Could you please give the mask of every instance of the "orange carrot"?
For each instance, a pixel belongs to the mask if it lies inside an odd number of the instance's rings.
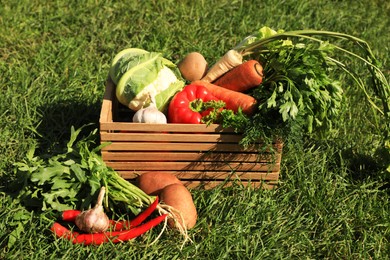
[[[244,92],[248,90],[261,84],[263,79],[263,68],[260,63],[256,60],[249,60],[240,65],[237,66],[223,75],[213,82],[216,85],[232,90],[240,92]]]
[[[192,81],[190,84],[201,85],[207,88],[211,93],[213,95],[218,99],[224,101],[227,109],[231,109],[236,113],[240,107],[245,114],[251,115],[256,108],[256,103],[257,103],[256,99],[249,95],[239,92],[227,89],[202,80]]]

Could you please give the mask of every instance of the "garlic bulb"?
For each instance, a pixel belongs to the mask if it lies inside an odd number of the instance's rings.
[[[158,109],[155,104],[154,99],[155,98],[151,97],[151,101],[148,107],[144,108],[142,108],[135,113],[133,117],[133,122],[138,123],[142,123],[161,124],[167,124],[167,119],[165,115],[165,114],[158,110]]]
[[[105,192],[105,187],[102,187],[99,194],[95,207],[81,213],[76,217],[75,222],[78,228],[83,231],[89,233],[98,233],[105,232],[109,227],[110,222],[108,216],[104,212],[102,204]]]

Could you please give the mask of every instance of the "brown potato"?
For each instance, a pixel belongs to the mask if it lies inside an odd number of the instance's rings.
[[[147,194],[150,195],[158,195],[164,187],[168,186],[168,185],[176,183],[177,184],[181,184],[181,181],[174,175],[169,173],[163,172],[147,172],[137,177],[136,182],[136,186],[137,186]]]
[[[208,68],[208,64],[203,55],[197,52],[192,52],[188,54],[179,62],[178,67],[182,75],[185,79],[189,81],[200,80],[206,73]]]
[[[167,186],[161,191],[160,196],[161,201],[166,204],[172,207],[181,213],[184,220],[184,223],[187,229],[191,229],[195,226],[197,219],[197,211],[190,192],[184,185],[178,184],[172,184]],[[175,223],[171,218],[168,222],[170,227],[175,228]],[[179,223],[183,224],[181,219],[179,215],[177,215]]]

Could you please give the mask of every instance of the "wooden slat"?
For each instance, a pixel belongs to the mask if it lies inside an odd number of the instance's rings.
[[[234,179],[238,177],[242,180],[254,180],[256,181],[261,180],[274,181],[278,180],[278,176],[279,176],[278,172],[251,172],[237,171],[233,173],[228,171],[224,172],[216,171],[182,171],[178,172],[169,170],[167,171],[157,171],[160,172],[165,172],[173,174],[182,180],[198,179],[201,180],[219,180],[221,181],[230,178]],[[155,172],[153,171],[141,171],[133,172],[135,171],[118,170],[118,172],[123,178],[128,179],[133,179],[144,173],[149,172]]]
[[[260,172],[277,171],[281,168],[279,163],[272,164],[260,163],[239,163],[231,162],[227,163],[223,162],[200,162],[202,163],[195,162],[191,163],[185,162],[106,162],[106,164],[116,170],[146,171],[161,171],[165,170],[180,171],[190,170],[207,171],[230,171],[234,170],[247,171],[255,171]]]
[[[169,142],[151,143],[142,142],[144,143],[130,142],[116,142],[107,146],[102,149],[104,151],[124,151],[128,150],[133,151],[202,151],[206,152],[209,151],[242,152],[257,152],[257,148],[244,148],[236,144],[229,144],[201,143],[173,143]]]
[[[104,161],[152,161],[150,162],[157,161],[210,161],[251,162],[255,162],[272,163],[272,161],[280,161],[281,157],[281,153],[277,153],[274,158],[273,155],[261,155],[253,153],[252,154],[248,153],[212,153],[190,152],[132,152],[128,151],[122,152],[112,152],[102,151],[102,156]]]
[[[245,187],[259,188],[269,190],[277,188],[278,183],[277,179],[276,181],[254,180],[218,180],[210,180],[195,179],[191,180],[181,180],[182,184],[190,190],[195,189],[212,189],[218,187],[218,186],[223,188],[230,187],[232,186],[234,182]],[[135,183],[135,179],[128,179],[129,182],[134,183]]]
[[[231,186],[233,182],[229,181],[228,182],[218,181],[197,180],[193,180],[189,181],[183,181],[183,184],[189,189],[200,189],[198,188],[207,189],[212,189],[220,185],[224,184],[223,187],[227,187]],[[245,186],[249,186],[249,185],[254,188],[260,188],[268,190],[275,189],[277,184],[277,182],[252,181],[251,182],[247,181],[242,181],[239,183]]]
[[[233,181],[213,180],[209,180],[195,179],[193,180],[183,180],[181,181],[185,187],[186,187],[190,190],[195,189],[204,189],[206,190],[215,188],[219,186],[223,186],[221,187],[224,188],[232,186],[234,182]],[[269,190],[277,188],[278,182],[279,181],[267,181],[259,180],[261,181],[254,180],[244,181],[246,180],[242,180],[238,182],[245,187],[251,186],[250,187],[258,189],[259,188]],[[128,179],[129,182],[134,183],[135,183],[135,179]]]
[[[103,99],[102,103],[102,107],[100,115],[100,123],[112,122],[113,121],[112,110],[113,110],[112,106],[113,92],[115,87],[111,81],[109,80],[108,79],[106,86],[106,90]]]
[[[215,132],[226,133],[235,133],[230,129],[224,128],[217,124],[212,124],[208,126],[204,124],[153,124],[137,123],[115,122],[109,122],[105,123],[104,121],[100,123],[100,129],[103,130],[119,131],[138,132],[164,132],[199,133],[208,133],[212,132],[217,133]]]
[[[121,142],[125,141],[134,142],[144,141],[145,142],[155,141],[156,142],[160,141],[171,142],[211,142],[218,143],[223,142],[238,143],[242,139],[242,135],[232,134],[227,134],[225,135],[204,133],[200,134],[192,133],[185,134],[179,133],[174,134],[168,133],[155,133],[151,132],[143,133],[101,133],[101,141]]]

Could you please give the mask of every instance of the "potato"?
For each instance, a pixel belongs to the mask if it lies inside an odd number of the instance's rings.
[[[177,184],[181,184],[181,181],[174,175],[169,173],[163,172],[147,172],[137,177],[136,182],[136,186],[137,186],[147,194],[150,195],[158,195],[164,187],[168,186],[168,185],[176,183]]]
[[[208,68],[208,64],[203,55],[197,52],[192,52],[188,54],[179,62],[178,67],[182,75],[186,80],[191,81],[200,80],[206,73]]]
[[[160,196],[161,201],[166,204],[172,207],[181,213],[184,220],[184,224],[188,230],[195,226],[197,219],[197,211],[190,192],[184,185],[180,184],[172,184],[167,186],[161,191]],[[175,223],[172,219],[168,219],[168,223],[170,227],[175,228]],[[179,223],[183,224],[181,219],[179,215],[177,215]]]

